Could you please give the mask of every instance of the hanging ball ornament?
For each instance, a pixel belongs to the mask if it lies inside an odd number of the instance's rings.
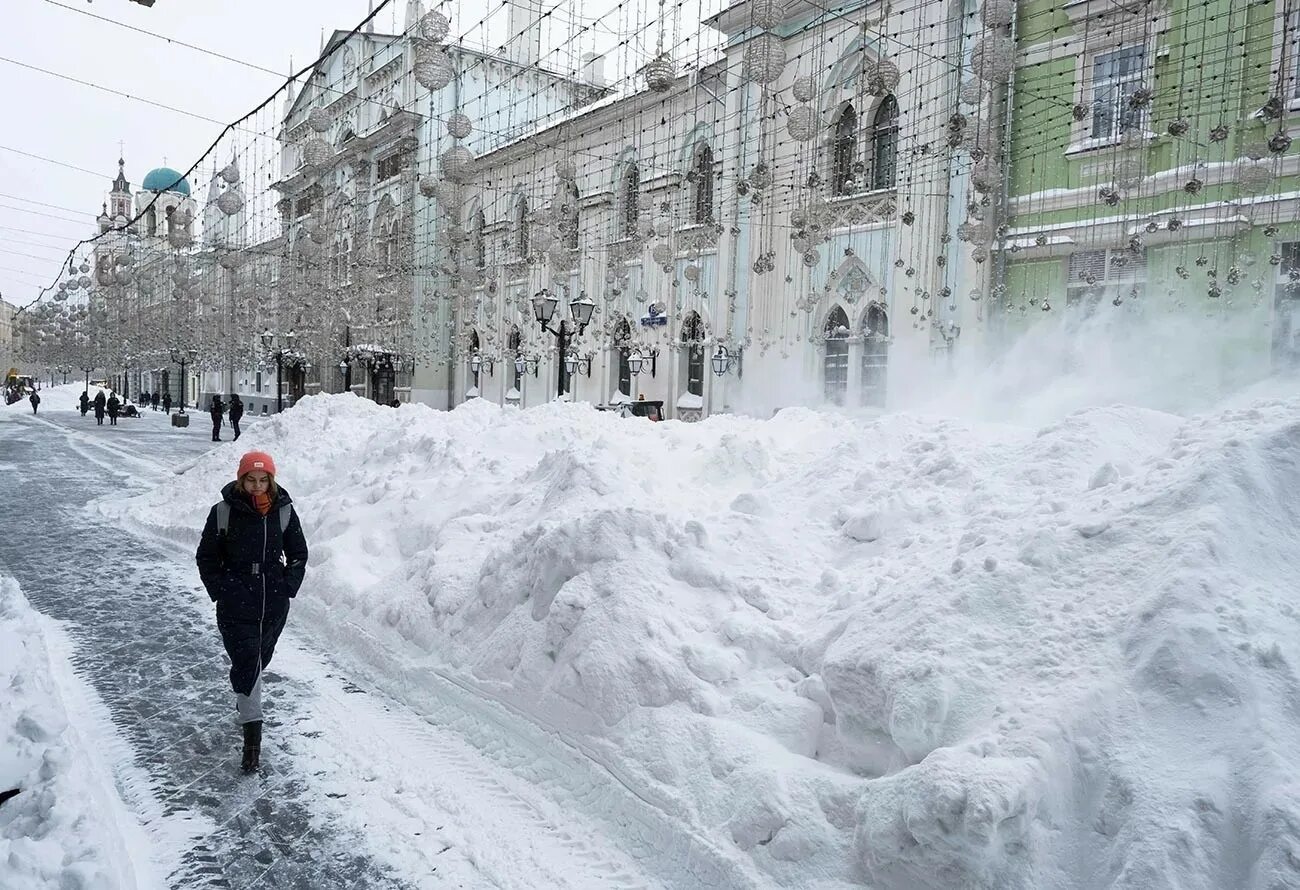
[[[786,53],[784,42],[773,33],[761,33],[752,39],[746,46],[743,56],[743,77],[748,80],[764,84],[772,83],[780,77],[786,65]]]
[[[763,30],[770,30],[776,28],[781,23],[783,10],[781,0],[751,0],[751,21],[754,26]]]
[[[223,192],[218,198],[216,203],[219,210],[227,216],[232,216],[240,212],[243,207],[245,202],[241,190],[236,187],[230,187]]]
[[[1269,151],[1275,154],[1284,154],[1292,145],[1292,138],[1284,131],[1280,130],[1271,137],[1268,142]]]
[[[869,59],[864,65],[865,80],[868,92],[877,97],[883,97],[892,93],[897,87],[901,79],[901,74],[896,64],[886,59],[873,62]]]
[[[84,260],[78,268],[80,272],[84,274],[89,272],[91,268],[90,264]]]
[[[426,198],[432,198],[437,195],[439,182],[437,178],[431,175],[421,176],[419,183],[419,190],[422,196]]]
[[[643,68],[643,74],[647,87],[654,92],[664,93],[671,89],[675,76],[675,71],[670,53],[661,53]]]
[[[233,160],[220,173],[221,178],[228,184],[233,185],[240,181],[240,172],[237,163]]]
[[[698,282],[701,276],[701,270],[699,266],[693,263],[686,266],[683,273],[686,279],[693,282]]]
[[[651,252],[652,257],[657,264],[662,266],[670,264],[673,258],[673,252],[669,245],[665,243],[655,244]]]
[[[1010,37],[999,35],[987,35],[979,40],[972,51],[971,66],[973,73],[982,80],[994,83],[1006,83],[1014,67],[1015,58],[1013,42]]]
[[[816,137],[817,131],[817,120],[816,113],[810,105],[801,105],[791,109],[787,121],[787,131],[792,138],[799,141],[808,141]]]
[[[1209,131],[1209,137],[1211,141],[1217,143],[1225,141],[1229,135],[1229,128],[1225,125],[1220,124]]]
[[[115,273],[117,283],[123,285],[130,285],[134,279],[134,269],[127,267],[119,267]]]
[[[810,102],[816,94],[816,83],[814,77],[809,76],[796,79],[792,86],[792,94],[795,100],[801,102]]]
[[[318,138],[309,139],[303,146],[302,153],[303,166],[312,169],[318,169],[328,164],[332,151],[328,143]]]
[[[805,267],[815,267],[820,261],[820,252],[815,248],[811,248],[802,253],[802,261]]]
[[[443,153],[440,157],[440,168],[445,178],[457,183],[466,182],[472,175],[475,158],[472,152],[463,146],[457,146]]]
[[[446,119],[445,125],[448,133],[453,137],[459,139],[463,139],[469,136],[473,130],[472,121],[468,116],[460,112],[455,112]]]
[[[1016,9],[1014,0],[984,0],[981,12],[983,22],[986,27],[1004,27],[1012,24],[1015,17]]]
[[[327,110],[321,106],[317,106],[312,108],[308,116],[307,123],[312,130],[318,133],[326,132],[332,126],[332,120],[331,116]]]
[[[430,91],[437,91],[447,86],[454,77],[454,66],[449,56],[440,48],[432,47],[424,47],[417,52],[413,70],[414,77],[419,85]]]
[[[447,36],[450,29],[449,19],[441,13],[436,11],[430,11],[419,20],[419,34],[423,39],[435,42],[442,42]]]
[[[1178,137],[1186,136],[1190,129],[1190,122],[1184,118],[1178,118],[1168,124],[1167,131],[1171,136]]]
[[[983,94],[983,87],[979,80],[971,79],[966,81],[959,87],[958,96],[959,100],[968,105],[978,105],[981,101]]]

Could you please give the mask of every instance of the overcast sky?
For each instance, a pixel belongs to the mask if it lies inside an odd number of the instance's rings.
[[[291,56],[299,68],[316,58],[322,30],[351,29],[368,13],[368,0],[157,0],[151,9],[123,0],[4,0],[4,27],[0,27],[0,167],[0,296],[22,306],[53,280],[69,246],[95,230],[95,217],[115,175],[120,141],[133,190],[150,169],[165,164],[184,172],[214,140],[222,126],[139,101],[144,99],[224,122],[238,119],[283,84]],[[144,29],[279,72],[275,76],[87,16],[85,12]],[[407,0],[394,0],[376,18],[376,31],[402,30]],[[453,34],[462,34],[485,5],[466,2],[460,28],[453,8]],[[21,63],[136,97],[127,98],[16,65]],[[196,193],[206,177],[196,176]]]

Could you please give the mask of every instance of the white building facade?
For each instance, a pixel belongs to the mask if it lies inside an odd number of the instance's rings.
[[[560,397],[611,405],[634,398],[663,402],[665,416],[694,421],[720,410],[762,413],[792,404],[885,405],[904,383],[897,369],[929,361],[981,325],[957,297],[974,287],[980,273],[953,232],[961,216],[949,184],[960,178],[947,136],[946,99],[958,91],[962,38],[940,3],[858,4],[833,10],[791,3],[783,17],[755,22],[755,8],[746,1],[709,21],[727,37],[725,58],[680,77],[647,67],[654,89],[598,104],[479,157],[451,232],[461,260],[443,294],[456,316],[450,363],[452,405],[476,397],[524,407]],[[566,330],[568,366],[561,364],[555,320],[544,330],[534,317],[532,298],[543,291],[558,300],[557,320],[574,300],[596,304],[585,331]],[[911,47],[887,36],[897,32],[937,35],[933,43]]]

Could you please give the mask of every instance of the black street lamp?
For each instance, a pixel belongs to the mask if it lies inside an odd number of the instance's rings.
[[[544,288],[533,296],[532,301],[535,318],[542,330],[551,333],[556,337],[558,354],[557,380],[557,397],[562,397],[565,391],[566,375],[566,354],[570,341],[574,334],[572,328],[576,325],[576,335],[581,335],[591,320],[595,304],[583,295],[569,303],[572,320],[559,319],[557,327],[551,327],[559,301],[556,297]]]
[[[276,347],[276,336],[268,327],[261,336],[262,346],[273,354],[276,360],[277,376],[277,388],[276,395],[277,413],[282,412],[282,381],[283,361],[285,354],[293,348],[296,336],[292,328],[282,336],[285,345]]]
[[[172,349],[171,356],[172,362],[180,365],[180,393],[178,413],[182,415],[186,413],[185,409],[187,400],[186,371],[187,362],[193,357],[194,350]]]

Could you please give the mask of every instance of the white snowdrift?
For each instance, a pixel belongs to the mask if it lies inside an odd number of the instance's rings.
[[[119,890],[162,886],[148,861],[143,831],[115,790],[110,769],[101,757],[105,740],[86,735],[97,722],[89,711],[94,709],[62,652],[57,626],[31,609],[14,579],[0,575],[0,790],[18,788],[21,792],[0,806],[0,887],[28,890],[79,888],[86,890]],[[69,724],[69,713],[77,717],[77,725]]]
[[[133,519],[192,547],[207,509],[245,448],[269,449],[298,505],[313,553],[296,620],[322,631],[356,624],[414,663],[432,664],[579,741],[687,826],[725,840],[783,887],[976,888],[1274,888],[1300,885],[1300,726],[1295,578],[1300,575],[1300,401],[1264,401],[1187,420],[1144,408],[1084,409],[1040,430],[894,415],[871,419],[788,408],[769,421],[720,416],[695,425],[624,420],[574,404],[518,411],[475,402],[444,414],[413,405],[391,410],[348,396],[308,398],[129,506]]]

